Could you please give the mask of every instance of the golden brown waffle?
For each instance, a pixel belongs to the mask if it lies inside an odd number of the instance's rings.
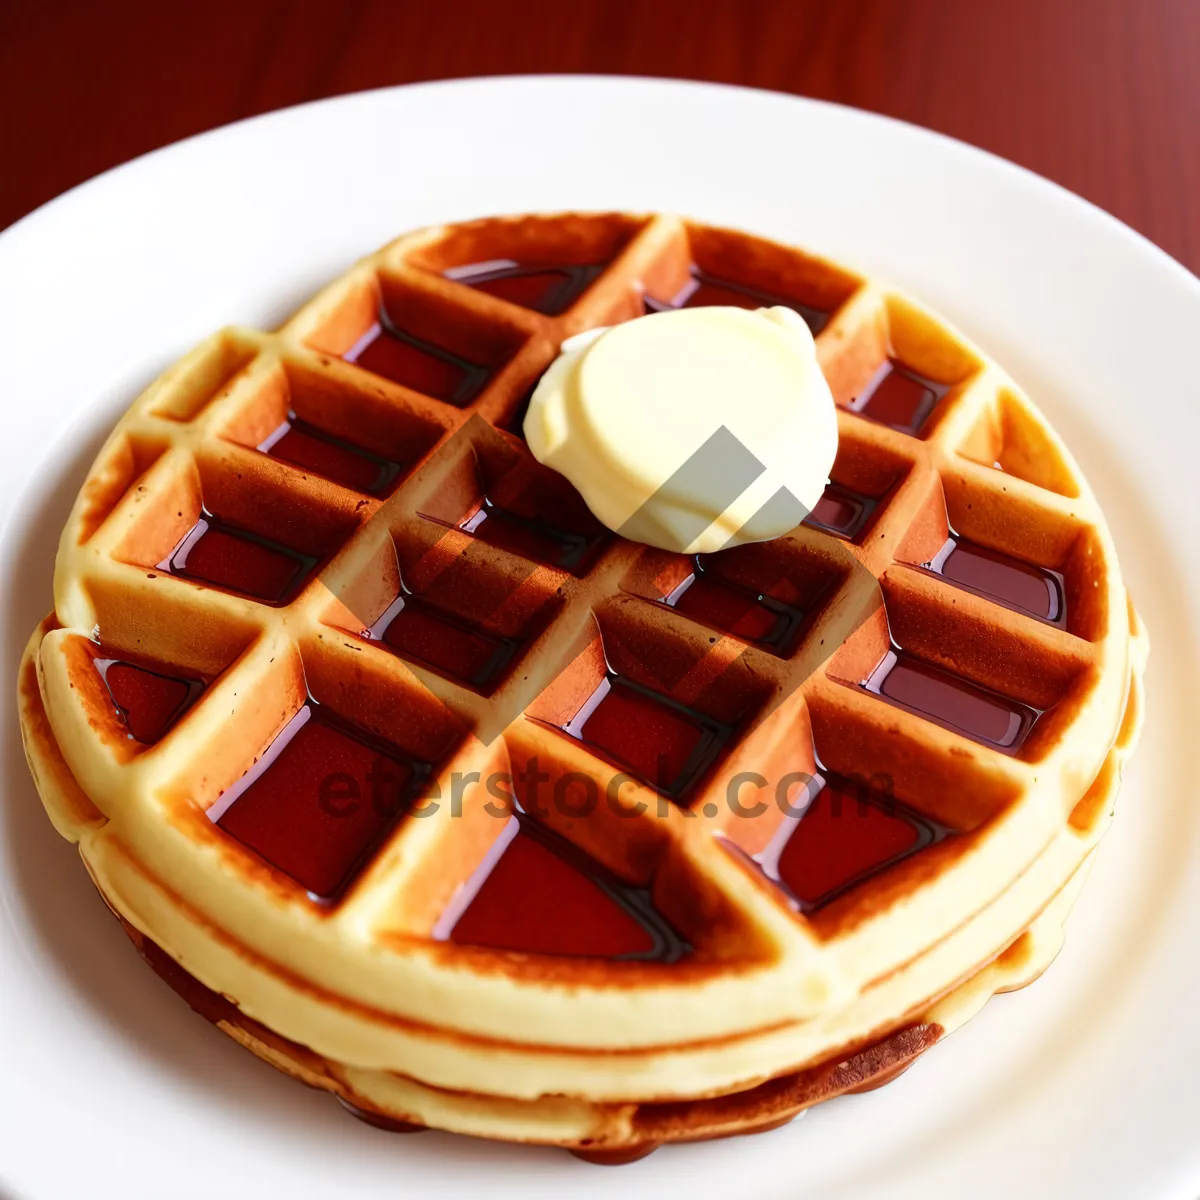
[[[234,1006],[215,1019],[263,1057],[381,1118],[619,1154],[674,1140],[757,1129],[905,1063],[999,988],[1023,982],[1051,956],[1072,887],[1109,819],[1121,762],[1136,736],[1144,645],[1097,502],[1052,428],[1006,376],[950,327],[895,290],[787,247],[666,217],[570,216],[487,220],[414,233],[359,264],[272,335],[228,330],[195,349],[137,400],[97,459],[61,540],[53,616],[32,639],[20,690],[27,752],[47,809],[143,949]],[[833,485],[810,521],[785,538],[694,561],[623,541],[601,529],[562,479],[534,462],[518,436],[523,403],[566,336],[668,303],[791,303],[810,321],[841,414]],[[145,673],[167,715],[120,705],[114,672]],[[279,814],[280,771],[298,787],[327,761],[323,799]],[[588,882],[571,902],[519,892],[565,871]],[[362,754],[393,772],[387,804],[367,803]],[[611,929],[570,918],[590,904],[615,914]],[[399,336],[374,330],[384,312]]]

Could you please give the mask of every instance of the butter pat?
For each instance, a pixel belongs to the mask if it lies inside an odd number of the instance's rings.
[[[752,311],[731,307],[708,307],[659,313],[568,339],[533,393],[523,430],[534,457],[569,478],[600,522],[629,538],[676,552],[699,553],[780,536],[795,527],[820,499],[834,460],[838,441],[835,404],[817,361],[814,340],[802,317],[783,306]]]

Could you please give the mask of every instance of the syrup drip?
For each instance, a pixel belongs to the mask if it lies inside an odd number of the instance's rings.
[[[427,1131],[427,1126],[417,1123],[399,1120],[378,1112],[362,1108],[340,1095],[335,1096],[344,1110],[357,1119],[373,1127],[387,1132],[403,1134],[421,1133]]]
[[[856,542],[865,530],[879,503],[879,499],[866,496],[836,483],[830,482],[812,511],[805,519],[804,524],[821,529],[847,541]]]
[[[257,447],[259,451],[313,472],[353,490],[377,496],[387,493],[403,469],[401,464],[384,458],[324,431],[292,414]]]
[[[894,358],[889,358],[881,366],[859,395],[852,400],[849,409],[871,420],[910,435],[917,435],[936,405],[950,391],[949,386],[921,375]]]
[[[666,302],[647,295],[643,297],[644,310],[647,314],[683,308],[714,306],[730,306],[751,309],[779,306],[791,309],[799,314],[816,337],[832,317],[831,311],[810,306],[751,287],[712,276],[693,265],[690,272],[691,278],[675,296]]]
[[[376,321],[342,357],[346,360],[413,390],[460,407],[470,403],[486,383],[491,369],[463,358],[441,347],[403,332],[393,324],[385,309],[381,306]]]
[[[741,857],[749,858],[760,872],[780,888],[798,911],[808,913],[834,900],[861,883],[951,834],[951,830],[900,804],[876,788],[828,772],[814,776],[803,794],[790,802],[794,815],[788,815],[768,845],[756,855],[748,856],[726,836],[721,843]]]
[[[1025,613],[1045,622],[1061,627],[1066,623],[1065,589],[1062,573],[1022,562],[999,552],[970,542],[951,531],[950,537],[936,556],[922,568],[940,576],[956,586],[996,601],[1008,608]]]
[[[783,656],[790,653],[807,614],[804,610],[767,595],[725,580],[706,569],[704,556],[695,555],[693,572],[670,592],[661,603],[708,626],[761,645]]]
[[[305,888],[314,899],[330,900],[342,892],[374,852],[394,823],[410,806],[433,771],[432,764],[409,757],[395,747],[355,727],[311,699],[297,713],[252,768],[209,809],[209,817],[219,827]]]
[[[199,679],[173,676],[126,660],[111,658],[95,658],[92,663],[101,678],[117,711],[129,730],[129,738],[147,746],[155,744],[181,719],[207,686]]]
[[[458,529],[487,543],[527,559],[579,575],[585,571],[611,534],[590,513],[579,496],[557,473],[525,474],[526,466],[512,465],[489,483],[476,459],[475,468],[478,500],[456,521],[431,513],[418,514],[429,520]]]
[[[600,534],[589,535],[566,530],[539,516],[526,516],[496,505],[486,494],[478,508],[459,523],[458,527],[483,541],[524,557],[564,570],[578,572],[604,536]]]
[[[628,1165],[647,1157],[659,1148],[660,1143],[655,1140],[644,1143],[619,1149],[608,1149],[570,1148],[568,1152],[575,1158],[593,1165],[614,1167]]]
[[[732,727],[610,671],[572,719],[560,729],[568,735],[593,748],[643,782],[678,803],[715,761],[732,735]]]
[[[1016,753],[1029,734],[1042,712],[916,658],[893,646],[861,686],[884,699],[954,731],[1006,753]]]
[[[549,316],[559,315],[572,305],[603,271],[606,264],[575,265],[571,264],[537,265],[525,264],[509,259],[498,259],[455,267],[444,272],[445,277],[504,300]]]
[[[280,604],[295,591],[317,565],[317,558],[289,548],[247,530],[221,520],[203,509],[201,517],[158,568],[175,576],[209,584],[274,605]]]
[[[403,590],[366,635],[383,642],[404,658],[414,660],[485,695],[490,694],[511,663],[521,645],[520,641],[491,633],[478,624],[452,614]]]
[[[652,905],[648,890],[628,886],[577,847],[517,809],[473,876],[466,882],[438,923],[433,936],[460,944],[529,953],[639,961],[673,962],[692,950]]]

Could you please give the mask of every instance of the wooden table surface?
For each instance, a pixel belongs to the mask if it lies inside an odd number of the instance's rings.
[[[1101,205],[1200,273],[1200,0],[410,0],[347,0],[324,3],[278,0],[92,0],[0,0],[0,228],[99,171],[169,142],[255,113],[335,94],[409,81],[482,74],[559,71],[663,75],[752,85],[838,101],[912,121],[974,143],[1039,172]]]

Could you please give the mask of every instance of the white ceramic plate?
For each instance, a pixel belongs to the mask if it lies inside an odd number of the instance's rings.
[[[170,147],[92,181],[35,213],[0,237],[0,739],[0,1079],[0,1188],[13,1200],[319,1195],[345,1197],[484,1192],[524,1197],[684,1191],[697,1196],[1196,1198],[1200,1193],[1200,828],[1191,756],[1196,739],[1200,575],[1196,541],[1200,282],[1121,224],[1043,180],[955,141],[859,112],[765,93],[659,81],[541,78],[464,81],[363,94],[273,114]],[[146,970],[96,896],[74,853],[49,827],[25,769],[11,700],[19,650],[48,605],[55,540],[87,464],[113,420],[160,369],[215,327],[234,321],[270,326],[360,254],[416,225],[495,212],[609,207],[674,210],[780,237],[889,276],[949,316],[1012,372],[1065,435],[1106,508],[1129,583],[1153,637],[1146,736],[1126,779],[1118,812],[1057,964],[1034,988],[1000,999],[892,1087],[828,1104],[773,1134],[666,1150],[614,1173],[555,1151],[500,1146],[439,1134],[390,1137],[345,1117],[332,1100],[288,1082],[199,1020]]]

